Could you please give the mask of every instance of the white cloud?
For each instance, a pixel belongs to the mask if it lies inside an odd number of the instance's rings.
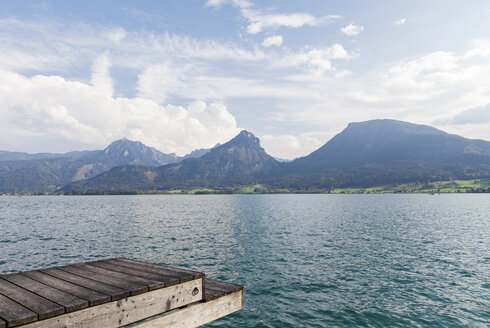
[[[350,24],[346,26],[342,28],[341,27],[341,32],[349,36],[353,36],[357,35],[364,30],[364,26],[357,26],[353,24]]]
[[[282,45],[283,41],[283,40],[282,36],[278,35],[274,35],[276,36],[266,37],[262,43],[262,45],[265,47],[269,47],[274,46],[278,47]]]
[[[443,51],[439,51],[390,65],[384,65],[365,73],[352,76],[345,76],[340,79],[329,76],[312,76],[308,75],[292,77],[313,94],[318,95],[310,100],[284,102],[282,113],[277,114],[276,120],[321,126],[330,131],[337,127],[337,132],[351,121],[360,121],[377,118],[391,118],[432,125],[451,133],[455,133],[468,137],[490,140],[490,122],[486,114],[490,100],[490,54],[487,50],[485,40],[475,40],[472,44],[472,48],[460,54]]]
[[[150,55],[154,56],[153,60],[157,61],[161,61],[163,56],[167,56],[178,57],[182,59],[226,60],[239,61],[254,61],[267,59],[267,55],[259,49],[249,50],[245,49],[237,44],[220,42],[207,39],[195,39],[189,37],[165,34],[162,36],[150,33],[141,37],[136,37],[132,44],[127,45],[125,49],[129,52],[131,46],[142,46],[144,49],[138,49],[139,55],[144,51],[148,51]]]
[[[277,28],[281,27],[298,28],[305,26],[319,26],[324,25],[332,21],[332,20],[340,18],[340,16],[334,15],[330,15],[319,17],[317,17],[307,13],[275,14],[264,13],[256,10],[246,9],[242,9],[241,11],[244,18],[246,18],[249,22],[247,28],[247,32],[251,34],[256,34],[267,28]]]
[[[217,7],[222,5],[227,2],[229,2],[226,0],[208,0],[205,5],[206,6],[213,7]]]
[[[407,19],[405,18],[401,18],[403,19],[400,19],[394,22],[394,25],[402,25],[406,23],[407,21]]]
[[[349,54],[341,44],[333,44],[332,46],[324,48],[307,49],[300,52],[287,55],[280,59],[275,65],[279,67],[306,67],[311,72],[316,75],[322,75],[325,71],[334,70],[331,60],[342,59],[347,59],[351,57]]]
[[[117,44],[119,43],[126,37],[127,33],[125,29],[119,27],[106,33],[107,37],[113,42]]]
[[[479,58],[484,58],[490,56],[490,40],[479,39],[475,39],[470,42],[472,43],[471,44],[472,48],[465,53],[461,58],[463,60],[469,60]]]
[[[177,152],[180,156],[197,148],[205,148],[227,141],[239,132],[235,119],[227,110],[225,106],[219,103],[208,104],[198,101],[193,102],[187,108],[169,105],[163,106],[149,99],[112,97],[90,85],[66,80],[58,76],[50,76],[38,75],[30,78],[17,73],[0,70],[0,98],[2,102],[0,109],[0,148],[6,149],[14,145],[30,151],[65,151],[69,149],[49,149],[50,140],[55,139],[84,145],[88,148],[103,147],[110,142],[123,137],[141,141],[165,152]],[[37,143],[44,141],[45,149],[28,149],[34,137]]]
[[[78,67],[88,64],[92,64],[93,59],[103,53],[109,52],[112,66],[139,69],[144,69],[150,65],[159,64],[166,60],[176,58],[183,60],[197,60],[214,61],[225,60],[237,62],[250,62],[267,60],[268,56],[260,48],[247,49],[233,42],[219,42],[209,39],[198,39],[186,36],[172,35],[167,33],[159,34],[149,31],[129,32],[119,28],[87,25],[78,23],[61,25],[54,22],[27,22],[14,19],[0,19],[0,40],[2,44],[0,48],[0,68],[18,70],[31,69],[40,72],[49,72],[53,69],[60,73],[72,67]]]
[[[348,70],[344,70],[337,72],[335,75],[335,77],[340,78],[349,77],[347,76],[352,76],[354,73],[352,71]]]
[[[218,7],[224,4],[232,4],[238,7],[243,8],[247,8],[253,5],[248,1],[246,0],[208,0],[205,5],[207,7]]]
[[[435,125],[448,131],[466,136],[490,139],[490,122],[477,118],[487,111],[490,100],[490,40],[473,40],[464,52],[438,51],[393,63],[388,63],[360,72],[346,64],[358,55],[340,44],[292,49],[286,47],[264,48],[257,44],[226,42],[144,31],[118,31],[115,27],[92,26],[76,23],[63,26],[53,23],[25,22],[12,19],[0,19],[0,76],[0,148],[32,151],[51,150],[34,148],[33,143],[39,140],[50,146],[53,140],[64,140],[65,151],[75,144],[80,148],[101,147],[120,137],[138,139],[163,151],[184,153],[195,148],[226,141],[238,131],[238,124],[222,103],[229,104],[231,112],[234,100],[245,103],[257,101],[269,108],[261,121],[290,124],[299,130],[318,130],[324,133],[308,137],[325,141],[351,122],[377,118],[392,118]],[[289,158],[304,155],[318,144],[302,134],[292,138],[282,136],[265,142],[275,155]],[[197,99],[207,102],[184,107],[167,105],[169,101],[188,104]],[[252,106],[248,114],[243,107],[236,111],[248,119],[259,111]],[[118,73],[133,74],[128,81],[112,80],[110,72],[116,77]],[[122,82],[129,91],[126,97],[110,96],[117,93]],[[81,76],[79,83],[65,76],[78,76],[91,68],[91,76]],[[279,141],[290,143],[295,150],[288,154]],[[301,147],[294,146],[293,138],[298,138]],[[204,108],[202,117],[199,108]]]
[[[109,61],[109,57],[108,53],[104,53],[95,59],[94,63],[92,66],[91,84],[93,85],[96,90],[103,94],[108,96],[112,96],[113,92],[113,82],[111,76],[110,78],[109,69],[111,65]]]
[[[457,68],[457,62],[458,58],[454,54],[442,51],[434,52],[407,62],[402,62],[390,68],[388,71],[389,84],[393,86],[402,87],[410,86],[414,87],[418,86],[418,89],[430,87],[433,83],[430,83],[432,79],[428,79],[426,74],[430,74],[434,73],[453,70]],[[422,73],[424,73],[424,78],[420,79]]]
[[[289,159],[293,159],[300,154],[306,155],[317,149],[324,144],[324,142],[315,137],[307,135],[300,135],[296,136],[292,135],[264,135],[260,137],[261,143],[267,153],[278,158]]]
[[[142,73],[138,75],[137,89],[138,91],[138,97],[151,99],[158,103],[163,103],[170,94],[177,94],[185,85],[182,80],[185,78],[187,72],[192,69],[189,65],[177,65],[174,63],[168,62],[166,63],[148,66]]]
[[[277,28],[281,27],[298,28],[305,26],[321,26],[341,17],[337,15],[316,16],[306,13],[297,12],[284,14],[285,13],[270,13],[262,10],[252,9],[253,6],[251,2],[246,0],[208,0],[205,5],[209,7],[218,7],[224,4],[231,4],[239,8],[241,14],[248,22],[246,29],[248,33],[255,34],[260,32],[267,28]]]
[[[147,70],[143,73],[139,75],[138,86],[138,96],[150,99],[160,103],[170,95],[186,98],[200,99],[210,101],[221,100],[233,98],[272,98],[276,99],[295,98],[310,98],[315,96],[307,89],[303,89],[291,83],[271,83],[266,80],[224,76],[217,76],[195,71],[190,69],[182,71],[178,74],[171,73],[167,75],[167,67],[165,64],[163,67],[157,66]],[[301,93],[297,91],[301,89]]]
[[[485,104],[485,105],[478,107],[469,108],[462,111],[451,119],[450,121],[446,122],[440,122],[443,123],[447,123],[459,125],[460,124],[471,124],[475,125],[488,124],[490,123],[490,103]]]

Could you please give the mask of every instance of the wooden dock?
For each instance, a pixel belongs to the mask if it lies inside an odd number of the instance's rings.
[[[122,327],[126,326],[142,328],[171,327],[198,327],[243,308],[243,286],[205,278],[204,273],[121,258],[103,260],[4,275],[0,275],[0,328],[18,327],[27,328],[45,328],[84,327],[91,328]]]

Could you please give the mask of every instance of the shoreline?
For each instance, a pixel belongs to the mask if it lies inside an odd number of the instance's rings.
[[[391,185],[367,187],[334,187],[319,189],[312,188],[308,189],[298,189],[276,188],[263,184],[217,188],[198,187],[182,189],[156,190],[144,190],[130,189],[117,191],[107,190],[106,191],[95,189],[82,192],[74,191],[65,192],[56,190],[52,191],[38,191],[8,192],[0,193],[0,196],[38,196],[42,195],[46,196],[95,195],[206,195],[215,194],[217,195],[226,194],[230,195],[235,194],[426,194],[430,195],[443,194],[490,193],[490,179],[483,179],[438,181],[421,183],[420,182],[400,184],[395,186]]]
[[[312,195],[316,194],[329,195],[398,195],[402,194],[421,195],[433,195],[462,194],[489,194],[490,190],[483,191],[448,192],[400,192],[333,192],[311,191],[301,191],[279,192],[217,192],[195,192],[197,193],[183,192],[178,193],[172,192],[121,192],[81,193],[5,193],[0,195],[1,197],[42,196],[114,196],[137,195],[189,195],[193,196],[206,195],[277,195],[281,194]]]

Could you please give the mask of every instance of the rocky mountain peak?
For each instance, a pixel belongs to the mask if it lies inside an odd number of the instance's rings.
[[[246,130],[242,130],[239,134],[228,142],[221,146],[219,147],[222,147],[227,148],[227,147],[240,145],[241,146],[252,147],[257,148],[255,147],[260,147],[260,141],[255,135],[250,132]]]

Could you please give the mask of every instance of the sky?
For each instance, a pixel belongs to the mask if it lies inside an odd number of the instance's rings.
[[[490,140],[490,2],[486,0],[455,1],[451,0],[370,1],[320,0],[201,0],[134,1],[118,0],[94,1],[0,1],[0,150],[31,152],[65,152],[74,150],[103,149],[111,142],[123,138],[140,141],[164,152],[182,155],[199,148],[208,148],[227,141],[244,129],[254,133],[268,153],[277,157],[290,159],[308,154],[322,145],[352,122],[386,118],[430,125],[465,137]]]

